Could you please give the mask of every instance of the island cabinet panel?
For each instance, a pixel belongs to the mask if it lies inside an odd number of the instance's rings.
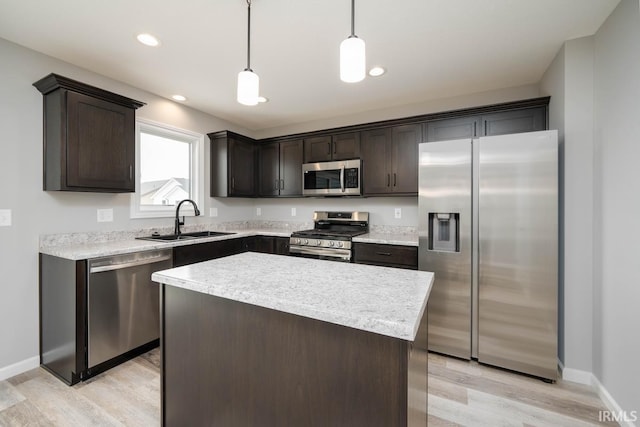
[[[354,242],[353,247],[355,263],[393,267],[418,270],[418,248],[411,246],[380,244]]]
[[[51,74],[33,84],[43,94],[44,110],[44,190],[104,192],[122,193],[135,191],[135,109],[141,107],[143,103],[54,74]]]
[[[162,422],[164,426],[347,426],[386,427],[414,425],[426,426],[426,354],[407,341],[337,325],[166,285],[162,285],[161,301],[162,313]]]

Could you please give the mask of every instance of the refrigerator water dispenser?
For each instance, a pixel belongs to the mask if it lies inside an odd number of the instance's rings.
[[[444,252],[460,252],[459,213],[429,213],[429,238],[428,240],[429,250]]]

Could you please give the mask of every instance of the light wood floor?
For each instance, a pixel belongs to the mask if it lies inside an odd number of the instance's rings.
[[[598,425],[598,411],[606,409],[595,393],[586,387],[560,381],[555,384],[548,384],[539,380],[478,364],[429,354],[429,394],[428,398],[429,426],[575,426]],[[0,426],[160,426],[159,354],[157,349],[83,383],[69,387],[44,370],[38,368],[0,383]]]

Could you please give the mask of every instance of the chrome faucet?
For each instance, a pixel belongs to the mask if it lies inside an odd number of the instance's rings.
[[[180,235],[181,233],[180,226],[185,224],[185,218],[183,215],[182,220],[181,222],[179,216],[179,211],[182,204],[186,202],[190,202],[193,205],[194,209],[195,216],[199,216],[201,214],[196,204],[193,200],[189,199],[184,199],[177,204],[176,211],[175,221],[174,234],[176,235]]]

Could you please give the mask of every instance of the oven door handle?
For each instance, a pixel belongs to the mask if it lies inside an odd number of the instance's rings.
[[[341,190],[344,194],[345,190],[345,181],[344,183],[345,167],[343,163],[341,170],[340,176]]]
[[[313,247],[309,247],[290,245],[289,252],[295,254],[299,254],[319,256],[323,256],[337,258],[347,260],[351,260],[351,251],[347,249],[329,249]]]

